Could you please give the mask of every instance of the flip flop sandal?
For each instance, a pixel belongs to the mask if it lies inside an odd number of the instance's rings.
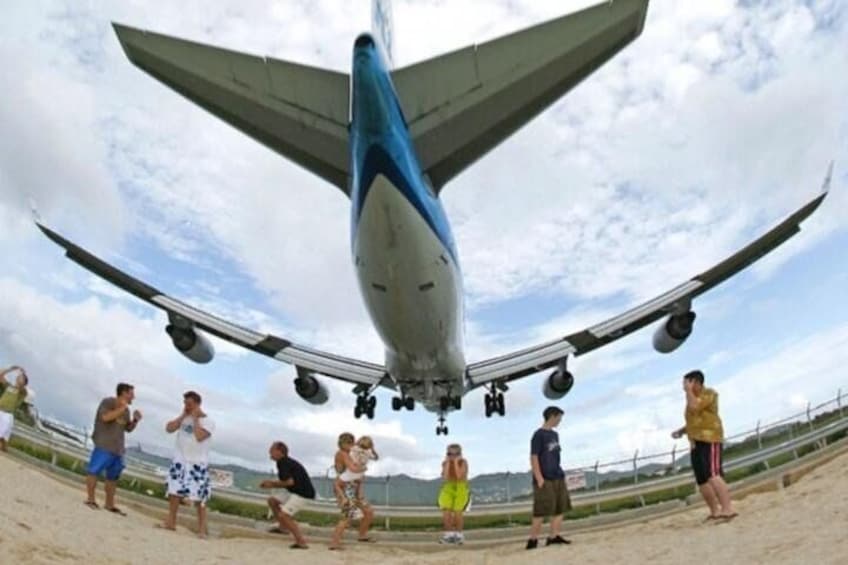
[[[276,534],[288,534],[289,532],[280,528],[281,527],[272,527],[267,530],[267,533]]]
[[[117,507],[114,507],[110,508],[104,508],[109,512],[117,514],[121,516],[127,516],[127,513]]]
[[[86,501],[83,504],[94,510],[96,510],[100,509],[99,505],[96,502]]]
[[[374,538],[370,537],[365,537],[367,538],[358,538],[357,541],[361,543],[375,543],[378,541]]]
[[[306,545],[302,545],[295,543],[296,544],[292,544],[288,547],[291,549],[308,549],[308,546]]]

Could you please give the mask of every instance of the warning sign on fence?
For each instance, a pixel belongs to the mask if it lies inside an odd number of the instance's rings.
[[[229,488],[233,487],[234,481],[234,477],[232,472],[224,470],[210,468],[209,470],[210,480],[212,487],[222,488]]]
[[[582,488],[586,488],[587,485],[585,473],[581,471],[566,474],[566,482],[568,490],[571,491],[577,490]]]

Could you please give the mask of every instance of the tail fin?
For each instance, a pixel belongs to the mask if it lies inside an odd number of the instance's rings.
[[[394,36],[391,0],[372,0],[372,34],[383,49],[383,53],[390,67],[393,67],[394,49]]]

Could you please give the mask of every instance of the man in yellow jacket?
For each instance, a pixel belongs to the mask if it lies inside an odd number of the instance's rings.
[[[730,520],[738,515],[733,508],[728,487],[723,478],[722,456],[723,428],[718,412],[718,394],[715,390],[704,386],[704,374],[696,369],[686,374],[683,379],[683,388],[686,394],[685,425],[671,434],[675,440],[687,434],[690,443],[692,468],[700,491],[710,510],[707,520]]]

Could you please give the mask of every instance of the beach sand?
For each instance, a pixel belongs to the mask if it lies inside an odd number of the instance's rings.
[[[398,563],[411,564],[570,563],[615,565],[622,563],[682,564],[813,563],[817,565],[848,563],[848,454],[844,454],[814,470],[786,489],[751,495],[736,503],[740,516],[728,524],[704,524],[705,508],[701,505],[675,515],[601,531],[574,534],[572,545],[525,551],[522,544],[480,546],[470,544],[460,549],[445,548],[434,543],[431,551],[412,550],[391,542],[363,545],[350,541],[343,552],[330,552],[324,543],[315,542],[308,551],[288,549],[289,536],[263,536],[259,539],[235,538],[200,540],[182,526],[176,533],[154,529],[155,519],[124,505],[130,516],[122,517],[84,507],[83,487],[74,488],[8,456],[0,454],[0,563],[126,563],[150,565],[164,563],[270,563],[286,560],[313,565],[344,563]],[[466,537],[473,540],[473,530]]]

